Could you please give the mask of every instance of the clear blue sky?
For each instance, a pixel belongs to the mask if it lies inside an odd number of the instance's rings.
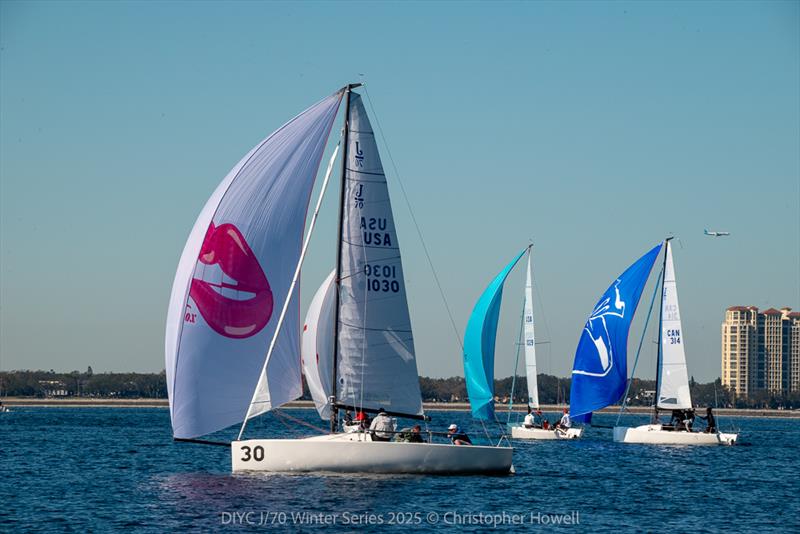
[[[0,367],[156,371],[163,369],[163,331],[170,286],[185,239],[207,196],[244,153],[283,122],[347,82],[364,79],[461,331],[482,287],[533,237],[539,327],[542,371],[567,376],[581,328],[597,298],[624,268],[671,231],[682,238],[675,257],[690,373],[703,382],[719,376],[720,326],[726,306],[743,304],[800,307],[800,15],[799,2],[699,2],[409,3],[1,2],[0,15]],[[421,373],[434,376],[463,374],[460,352],[387,158],[384,152],[399,226]],[[304,305],[333,263],[335,198],[329,197],[303,280]],[[498,344],[498,376],[511,374],[523,279],[520,271],[508,280]],[[654,376],[651,342],[637,376]],[[703,238],[705,228],[731,231],[730,238]]]

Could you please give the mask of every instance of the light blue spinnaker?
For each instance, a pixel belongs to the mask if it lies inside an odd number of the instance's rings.
[[[602,296],[590,315],[582,332],[576,352],[572,374],[570,401],[570,415],[574,422],[590,423],[592,411],[600,409],[617,402],[624,393],[627,380],[627,342],[629,329],[642,292],[663,244],[659,244],[645,254],[616,279]]]
[[[479,298],[468,321],[464,342],[464,364],[467,389],[473,417],[478,419],[489,420],[494,418],[493,388],[495,343],[503,285],[509,273],[527,250],[527,248],[517,255],[492,281]]]

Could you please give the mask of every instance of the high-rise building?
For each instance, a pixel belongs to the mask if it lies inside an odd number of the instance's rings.
[[[781,394],[792,392],[800,392],[800,313],[791,311],[791,307],[778,310],[773,308],[760,312],[755,306],[735,306],[727,309],[722,328],[722,383],[730,388],[738,395],[746,396],[759,391]]]

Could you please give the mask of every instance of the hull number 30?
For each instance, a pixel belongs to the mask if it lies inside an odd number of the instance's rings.
[[[251,446],[242,446],[241,451],[243,455],[241,461],[245,462],[249,461],[254,460],[259,462],[264,460],[264,448],[261,446],[249,447]]]

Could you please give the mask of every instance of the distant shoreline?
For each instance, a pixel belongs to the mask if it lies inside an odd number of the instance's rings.
[[[145,398],[135,399],[83,398],[40,398],[6,397],[0,399],[5,406],[12,407],[51,407],[126,408],[168,408],[168,399],[149,399]],[[752,409],[739,409],[719,408],[714,411],[720,415],[743,417],[774,417],[792,419],[800,419],[800,410]],[[423,407],[427,411],[453,411],[464,412],[469,411],[469,403],[438,403],[426,402]],[[289,402],[283,409],[308,409],[314,407],[313,401],[300,401]],[[639,414],[647,414],[651,412],[651,407],[636,406],[627,408],[628,413]],[[542,405],[541,409],[545,412],[560,412],[566,405]],[[618,413],[619,406],[612,406],[599,411],[598,413]],[[497,412],[507,412],[507,405],[497,403],[496,408]],[[514,412],[522,412],[526,409],[523,404],[514,407]]]

